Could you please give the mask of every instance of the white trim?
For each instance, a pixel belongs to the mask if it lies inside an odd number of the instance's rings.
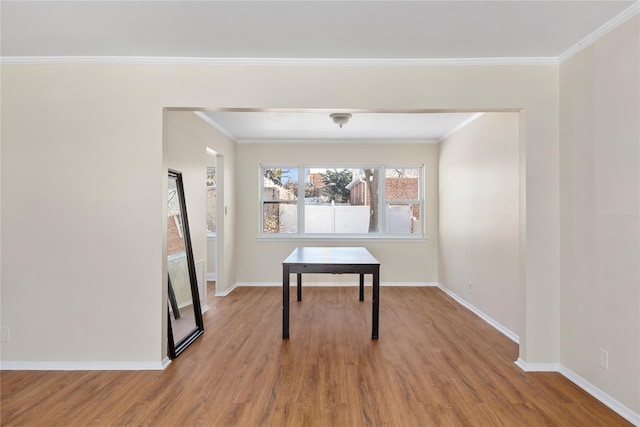
[[[210,271],[208,274],[207,272],[207,281],[216,281],[217,279],[217,273],[215,272],[211,273]]]
[[[236,287],[273,287],[282,286],[282,282],[238,282]],[[293,281],[292,285],[294,285],[296,281]]]
[[[193,65],[216,66],[326,66],[365,67],[426,67],[449,66],[494,66],[555,65],[559,63],[557,57],[505,57],[483,58],[366,58],[359,59],[355,58],[257,58],[171,57],[118,56],[6,56],[0,58],[0,64],[7,65],[40,65],[63,64],[102,64],[125,65]]]
[[[229,289],[222,291],[218,291],[217,289],[214,295],[214,296],[219,297],[226,296],[228,295],[239,286],[238,283],[234,283]]]
[[[303,282],[303,287],[359,287],[359,282],[346,281],[344,282]],[[381,282],[380,287],[423,287],[438,286],[438,283],[434,282]],[[282,282],[238,282],[236,287],[282,287]],[[372,287],[371,283],[365,279],[365,287]],[[296,286],[296,281],[291,279],[290,284],[291,287]],[[323,273],[314,273],[318,275]]]
[[[559,372],[564,376],[591,395],[617,413],[628,421],[637,426],[640,426],[640,414],[636,413],[606,393],[583,378],[571,370],[563,366],[560,366]]]
[[[558,372],[560,368],[560,364],[556,363],[529,363],[520,358],[514,363],[525,372]]]
[[[530,363],[526,362],[520,358],[514,363],[526,372],[557,372],[559,373],[615,412],[636,426],[640,426],[640,414],[636,413],[632,410],[611,396],[580,376],[570,369],[560,364],[552,363]]]
[[[381,282],[381,286],[386,287],[436,287],[440,285],[436,282]]]
[[[471,304],[460,297],[449,289],[440,284],[436,284],[440,289],[459,303],[471,311],[486,322],[492,326],[504,335],[519,345],[519,336],[511,331],[507,328],[487,315],[476,307]]]
[[[558,372],[624,418],[635,425],[640,426],[640,415],[635,413],[630,409],[615,399],[592,384],[582,378],[574,372],[558,363],[529,363],[520,358],[514,363],[525,372]],[[469,309],[506,336],[519,344],[519,337],[461,298],[453,292],[438,283],[438,287],[459,303]]]
[[[98,361],[90,362],[74,362],[52,361],[4,361],[0,362],[0,370],[42,370],[65,371],[90,370],[106,371],[111,370],[164,370],[171,362],[166,358],[159,362],[102,362]]]
[[[171,358],[165,357],[162,361],[161,367],[162,365],[162,370],[166,369],[172,362]]]
[[[563,53],[557,58],[558,63],[562,63],[587,47],[593,44],[601,38],[640,12],[640,2],[634,2],[632,5],[620,14],[612,19]]]

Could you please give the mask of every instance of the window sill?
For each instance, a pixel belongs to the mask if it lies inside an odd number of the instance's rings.
[[[358,235],[337,235],[333,236],[323,235],[310,235],[306,236],[296,235],[258,235],[256,240],[266,242],[289,241],[310,242],[308,241],[321,242],[378,242],[401,242],[422,243],[428,241],[429,237],[423,236],[410,237],[399,235],[376,235],[372,236]]]

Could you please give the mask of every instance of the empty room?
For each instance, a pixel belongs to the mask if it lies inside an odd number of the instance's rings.
[[[65,2],[3,1],[0,5],[1,160],[0,425],[407,426],[619,426],[640,424],[640,3],[621,1],[251,1]]]

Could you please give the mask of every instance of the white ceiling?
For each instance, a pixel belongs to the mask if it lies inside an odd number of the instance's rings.
[[[500,1],[344,1],[38,1],[3,1],[1,5],[2,56],[92,56],[235,58],[435,59],[440,58],[557,58],[635,4],[638,0]]]
[[[16,1],[1,0],[0,5],[0,54],[4,63],[80,61],[116,62],[162,60],[166,62],[391,65],[413,65],[440,63],[506,64],[558,63],[639,10],[637,0],[433,1],[368,1],[364,0],[250,1]],[[227,112],[206,113],[208,121],[239,142],[279,141],[283,142],[348,140],[427,142],[437,141],[470,120],[473,114],[438,114],[354,112],[350,123],[340,130],[328,117],[331,112]]]
[[[332,121],[330,115],[333,111],[320,112],[316,111],[274,112],[206,112],[201,114],[208,122],[238,143],[259,143],[264,142],[281,143],[322,142],[345,141],[370,143],[390,141],[408,143],[436,143],[453,132],[459,129],[478,116],[474,113],[398,113],[352,112],[352,116],[348,123],[341,128]]]

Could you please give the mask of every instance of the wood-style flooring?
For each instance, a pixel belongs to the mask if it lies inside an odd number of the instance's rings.
[[[518,357],[518,346],[435,287],[381,287],[380,339],[371,341],[371,288],[366,288],[366,302],[359,302],[357,287],[303,288],[303,302],[296,302],[292,291],[290,339],[282,341],[282,288],[266,288],[239,288],[226,297],[210,297],[204,335],[163,371],[2,371],[1,376],[1,425],[6,426],[341,426],[447,426],[628,426],[632,425],[558,373],[525,373],[513,363]]]

